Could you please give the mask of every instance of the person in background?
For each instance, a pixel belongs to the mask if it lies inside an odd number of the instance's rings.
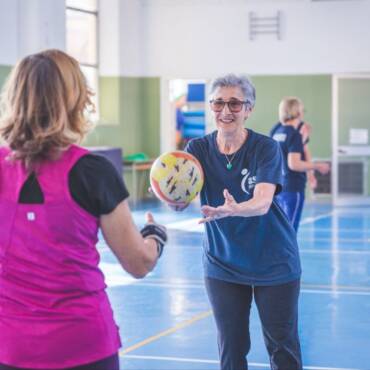
[[[274,196],[281,191],[283,162],[279,145],[272,139],[243,126],[252,113],[255,103],[255,88],[247,77],[231,74],[214,79],[210,89],[210,106],[217,130],[203,137],[191,140],[185,149],[198,159],[203,167],[205,182],[200,194],[201,210],[204,217],[200,222],[205,224],[205,236],[203,252],[203,260],[206,290],[212,307],[217,329],[221,370],[240,370],[248,368],[247,358],[251,345],[249,324],[251,305],[254,298],[258,310],[266,346],[270,359],[271,368],[275,370],[302,370],[300,343],[298,333],[298,302],[301,270],[296,235],[289,222],[274,200]]]
[[[89,127],[84,115],[85,110],[92,108],[91,95],[77,61],[62,51],[48,50],[25,57],[15,66],[4,90],[2,101],[3,107],[0,134],[6,145],[0,149],[0,370],[28,369],[119,370],[118,350],[121,345],[118,330],[108,298],[103,274],[98,265],[100,257],[96,247],[100,227],[108,244],[125,270],[137,278],[142,278],[153,269],[162,251],[167,238],[165,228],[155,223],[152,215],[147,213],[147,223],[140,232],[136,229],[127,201],[128,193],[121,177],[108,160],[92,154],[76,144],[83,138]]]
[[[301,134],[302,138],[304,153],[304,159],[307,161],[312,162],[312,157],[311,152],[309,146],[310,136],[312,129],[312,125],[307,122],[302,120],[299,124],[297,128],[297,131]],[[307,181],[311,189],[312,190],[316,189],[317,185],[317,181],[314,170],[311,170],[306,173],[307,177]],[[303,117],[304,111],[303,109],[302,113],[302,117]]]
[[[183,114],[183,109],[186,105],[187,102],[186,97],[187,99],[186,94],[181,95],[175,99],[175,103],[176,125],[176,139],[175,137],[176,145],[176,149],[179,150],[183,150],[184,147],[186,143],[185,142],[183,135],[183,130],[185,119],[184,112]]]
[[[310,131],[310,127],[304,124],[303,118],[304,110],[303,102],[298,97],[286,97],[280,102],[279,109],[279,117],[280,121],[271,129],[270,136],[279,143],[283,154],[284,164],[284,173],[283,190],[276,198],[277,202],[283,210],[297,232],[298,230],[305,199],[305,187],[307,180],[308,173],[311,186],[316,187],[316,180],[312,171],[316,170],[325,175],[330,169],[329,164],[324,162],[313,162],[307,145]]]

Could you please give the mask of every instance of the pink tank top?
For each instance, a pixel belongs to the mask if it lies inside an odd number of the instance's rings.
[[[114,322],[112,310],[105,289],[104,276],[98,267],[99,255],[96,248],[99,220],[84,210],[73,200],[69,191],[68,174],[77,160],[89,152],[73,144],[59,160],[42,164],[37,173],[37,178],[44,197],[44,204],[18,204],[21,189],[27,178],[27,173],[20,162],[10,162],[6,158],[10,151],[6,148],[0,148],[0,363],[14,366],[38,369],[71,367],[96,361],[116,353],[121,344],[117,327]]]

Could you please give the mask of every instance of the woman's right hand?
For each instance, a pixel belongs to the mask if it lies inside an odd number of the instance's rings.
[[[201,207],[201,211],[204,217],[198,222],[201,224],[213,221],[217,219],[225,218],[226,217],[235,216],[239,210],[238,205],[234,198],[227,189],[224,189],[223,193],[225,200],[224,204],[220,206],[216,207],[212,207],[207,205]]]
[[[163,251],[164,246],[166,243],[168,238],[167,233],[166,227],[155,222],[153,215],[149,212],[147,212],[145,216],[146,218],[146,223],[142,229],[140,231],[141,234],[144,239],[154,239],[157,243],[158,258],[160,257]]]

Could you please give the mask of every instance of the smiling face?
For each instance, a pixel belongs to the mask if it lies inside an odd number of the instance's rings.
[[[218,102],[230,102],[233,111],[231,111],[228,104],[224,104],[224,106],[222,110],[218,112],[212,111],[219,134],[226,136],[232,136],[243,130],[245,120],[249,117],[251,113],[251,109],[247,108],[245,104],[243,104],[241,110],[237,113],[233,107],[234,105],[238,105],[238,102],[244,102],[245,98],[242,90],[238,87],[233,87],[220,87],[215,90],[211,100],[217,103]]]

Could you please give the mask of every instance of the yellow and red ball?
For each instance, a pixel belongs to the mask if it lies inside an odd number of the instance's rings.
[[[162,201],[172,205],[185,205],[191,202],[200,192],[204,183],[204,176],[202,168],[198,160],[192,154],[182,151],[172,151],[161,155],[156,159],[151,168],[150,175],[150,179],[151,187],[155,195]]]

